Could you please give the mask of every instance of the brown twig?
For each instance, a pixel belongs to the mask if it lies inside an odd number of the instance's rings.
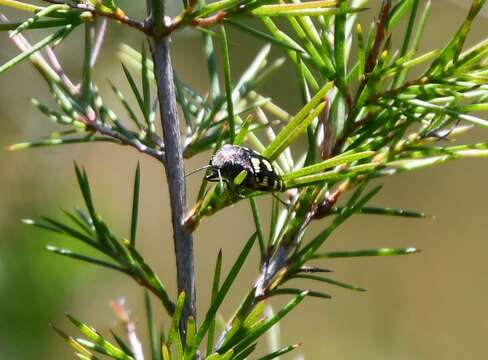
[[[423,85],[429,83],[430,79],[427,77],[421,77],[421,78],[405,82],[402,86],[384,91],[384,92],[369,97],[366,102],[368,104],[374,104],[378,99],[390,96],[391,97],[393,97],[404,91],[410,87],[412,86],[419,85]]]
[[[372,48],[368,55],[365,65],[365,74],[372,72],[377,63],[381,51],[381,47],[385,38],[386,32],[386,25],[389,18],[390,11],[391,7],[391,0],[383,0],[383,5],[379,17],[377,21],[377,26],[375,38]],[[367,82],[365,79],[363,83]],[[357,92],[360,93],[360,91]]]
[[[332,149],[332,141],[333,139],[332,134],[332,130],[330,126],[331,125],[329,116],[330,112],[330,107],[332,92],[334,90],[330,90],[326,96],[326,105],[319,118],[320,120],[320,125],[323,131],[323,139],[320,145],[320,154],[321,158],[325,160],[330,158]]]
[[[351,181],[348,179],[339,185],[331,194],[327,194],[323,200],[318,204],[314,206],[311,212],[311,219],[321,219],[331,214],[330,210],[336,203],[339,198],[345,191],[351,187]]]
[[[365,75],[366,75],[359,85],[356,94],[356,98],[353,105],[350,108],[349,114],[345,123],[345,127],[342,134],[336,142],[333,148],[332,155],[337,154],[341,149],[350,135],[352,130],[354,127],[354,118],[357,114],[354,110],[355,105],[357,105],[357,101],[370,80],[369,74],[374,70],[378,61],[381,52],[381,48],[386,35],[386,26],[389,16],[391,8],[391,0],[383,0],[383,2],[380,14],[376,22],[377,24],[375,37],[372,48],[368,54],[365,65]]]
[[[226,11],[220,11],[209,17],[201,18],[196,18],[191,21],[192,26],[208,27],[216,24],[221,21],[226,17],[227,13]]]

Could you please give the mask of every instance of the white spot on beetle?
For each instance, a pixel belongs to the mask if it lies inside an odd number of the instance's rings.
[[[259,159],[255,158],[251,158],[251,162],[255,171],[258,172],[260,171],[260,167],[261,161]]]
[[[266,167],[268,171],[273,172],[274,172],[274,170],[271,164],[268,160],[264,159],[262,159],[262,161]]]

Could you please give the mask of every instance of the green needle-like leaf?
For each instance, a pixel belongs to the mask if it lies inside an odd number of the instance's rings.
[[[332,258],[355,257],[385,256],[391,256],[404,255],[415,254],[421,251],[415,248],[409,247],[407,248],[386,248],[372,249],[349,251],[343,251],[331,252],[315,254],[312,258],[319,259]]]
[[[252,352],[256,349],[257,345],[257,343],[254,343],[246,349],[242,351],[234,357],[232,357],[232,360],[242,360],[247,359]],[[233,355],[233,351],[231,349],[232,353]]]
[[[69,346],[73,348],[77,353],[79,355],[85,356],[86,359],[94,359],[94,357],[92,353],[80,344],[72,337],[68,335],[56,327],[52,325],[53,329],[55,330],[57,334],[63,338]]]
[[[33,54],[47,46],[58,41],[58,40],[63,39],[70,33],[73,27],[72,25],[67,25],[62,28],[53,34],[46,37],[42,40],[35,44],[27,50],[16,56],[6,63],[0,66],[0,74],[5,71],[11,68],[32,55]]]
[[[81,360],[98,360],[98,358],[93,355],[87,356],[80,353],[75,353],[77,357]]]
[[[233,348],[236,353],[240,352],[256,341],[257,339],[285,316],[299,304],[309,292],[305,291],[294,298],[287,304],[278,312],[274,315],[269,318],[263,323],[258,325],[249,332],[248,335]],[[219,351],[225,351],[228,349],[219,349]]]
[[[260,214],[255,198],[249,198],[249,199],[251,206],[251,208],[256,229],[256,234],[257,234],[260,251],[261,259],[261,264],[264,260],[266,255],[266,248],[264,236],[264,232],[263,228]]]
[[[175,359],[183,359],[184,354],[184,350],[182,341],[181,336],[179,331],[175,333],[175,338],[174,342],[176,350],[175,355]]]
[[[75,162],[75,170],[79,186],[81,190],[85,204],[87,208],[92,221],[97,233],[97,239],[104,248],[108,250],[113,248],[113,246],[119,249],[119,254],[121,247],[117,242],[109,231],[105,224],[101,220],[100,215],[96,212],[93,201],[88,178],[86,172],[81,170]]]
[[[66,314],[68,318],[85,336],[103,349],[104,353],[109,356],[117,359],[132,360],[132,357],[126,354],[120,349],[116,347],[109,342],[103,337],[93,328],[83,323],[75,318],[69,314]]]
[[[115,355],[114,355],[102,345],[100,345],[89,340],[87,340],[83,338],[76,338],[75,341],[82,346],[92,351],[105,355],[110,358],[117,359],[124,359],[128,360],[133,358],[132,357],[128,355],[123,355],[122,357]]]
[[[414,43],[412,47],[410,45],[411,38],[414,31],[423,31],[423,26],[422,21],[419,25],[420,29],[414,29],[416,17],[418,12],[419,4],[419,0],[409,0],[404,2],[404,4],[398,4],[397,7],[398,11],[393,10],[392,15],[394,14],[398,15],[398,19],[403,16],[406,11],[411,8],[408,25],[405,33],[402,45],[400,56],[406,56],[410,48],[414,53],[418,44]],[[398,71],[392,84],[392,88],[396,88],[400,86],[404,82],[407,70]],[[387,25],[387,29],[392,26]]]
[[[305,167],[301,169],[283,175],[282,178],[285,181],[317,173],[329,168],[336,167],[336,166],[353,162],[363,159],[371,157],[375,154],[371,151],[364,151],[364,152],[339,155],[319,163]]]
[[[122,64],[122,68],[134,95],[144,116],[145,116],[145,111],[144,113],[145,105],[143,98],[138,89],[135,81],[129,71],[124,64]]]
[[[89,213],[92,220],[95,220],[96,216],[95,210],[93,202],[90,188],[89,184],[88,179],[85,172],[80,169],[76,163],[75,164],[75,170],[78,182],[80,188],[86,205]]]
[[[226,28],[221,24],[220,34],[222,53],[224,69],[224,78],[226,91],[226,95],[228,119],[229,143],[234,143],[235,135],[234,103],[233,105],[232,92],[233,92],[232,87],[231,70],[229,50],[227,35],[225,29]]]
[[[84,59],[83,63],[82,86],[82,98],[84,103],[86,107],[90,106],[92,101],[92,87],[91,72],[92,68],[91,63],[93,46],[92,45],[92,39],[94,32],[94,23],[86,23],[84,28],[85,32],[84,43]]]
[[[159,343],[156,331],[156,326],[154,317],[149,293],[145,291],[144,295],[146,314],[148,330],[152,360],[161,360],[160,355]]]
[[[212,291],[211,302],[212,304],[215,300],[219,290],[220,279],[221,275],[222,259],[222,250],[220,250],[217,256],[214,273]],[[211,354],[213,350],[215,333],[215,318],[210,322],[207,338],[207,355]]]
[[[42,221],[48,224],[49,227],[46,227],[44,223],[39,222],[35,221],[30,222],[32,225],[46,229],[64,234],[81,241],[95,248],[100,249],[99,244],[91,236],[87,235],[68,225],[56,220],[46,217],[41,217]]]
[[[284,181],[284,185],[286,189],[301,187],[323,182],[325,181],[334,182],[344,179],[352,178],[356,176],[371,173],[374,169],[378,167],[378,164],[372,163],[368,164],[364,164],[355,166],[345,170],[337,170],[319,173],[291,179]]]
[[[212,37],[208,32],[202,32],[202,36],[203,48],[206,59],[207,65],[207,70],[209,75],[210,85],[210,99],[212,103],[220,96],[219,74],[217,70],[216,55]],[[198,0],[198,4],[203,8],[205,5],[205,0]]]
[[[145,46],[142,46],[142,50],[141,52],[142,56],[141,65],[142,63],[141,73],[143,94],[142,97],[143,103],[141,109],[144,115],[147,125],[149,132],[154,133],[155,129],[154,117],[152,113],[152,103],[150,91],[150,78],[148,66],[148,60],[146,52]]]
[[[69,25],[73,22],[68,19],[56,19],[54,20],[40,20],[33,23],[29,26],[29,29],[40,29],[51,28]],[[15,30],[25,22],[9,22],[7,23],[0,23],[0,31],[4,31]]]
[[[111,333],[118,345],[124,353],[125,353],[133,357],[133,355],[132,351],[127,343],[119,336],[111,330],[110,331]]]
[[[185,92],[183,86],[175,72],[174,77],[175,91],[176,99],[182,110],[183,116],[187,127],[187,131],[193,131],[192,120],[191,113],[192,115],[191,106],[186,97]]]
[[[153,0],[152,2],[151,0],[152,8],[152,14],[154,21],[154,29],[157,34],[159,34],[162,28],[162,25],[164,20],[163,18],[165,10],[165,2],[162,0]]]
[[[281,152],[288,146],[301,134],[305,131],[311,122],[323,109],[325,105],[323,101],[326,94],[332,87],[333,83],[328,83],[314,95],[308,104],[303,107],[277,135],[271,144],[267,147],[263,153],[264,156],[271,160],[276,159]]]
[[[387,32],[391,32],[392,30],[397,24],[405,15],[407,11],[411,8],[414,2],[419,2],[416,0],[405,0],[396,4],[396,6],[392,9],[389,17],[387,22],[385,26]],[[403,47],[405,47],[405,38]],[[410,35],[406,35],[407,39]],[[411,30],[410,25],[409,28]],[[409,32],[407,29],[407,33]]]
[[[85,232],[85,234],[91,237],[94,235],[93,228],[89,225],[82,219],[78,216],[69,212],[70,211],[63,210],[64,214],[68,217],[81,229]]]
[[[303,264],[306,261],[312,257],[319,248],[327,239],[331,235],[334,230],[354,213],[358,211],[379,191],[381,187],[376,187],[361,198],[359,198],[367,185],[367,182],[363,182],[356,190],[351,197],[342,212],[336,216],[332,223],[305,246],[296,254],[295,253],[294,258],[299,258],[303,259],[299,263]]]
[[[238,134],[237,135],[234,141],[234,145],[241,145],[245,140],[249,132],[249,128],[253,120],[253,116],[252,115],[248,115],[242,124]]]
[[[274,289],[267,292],[267,297],[271,297],[279,295],[296,295],[300,294],[304,291],[303,290],[295,288],[281,288],[277,289]],[[307,296],[325,299],[329,299],[332,297],[329,295],[321,292],[313,291],[307,291]]]
[[[442,52],[425,73],[428,76],[440,76],[445,69],[446,71],[446,66],[452,61],[456,62],[462,50],[462,48],[468,35],[473,21],[487,1],[485,0],[473,0],[467,17],[455,35],[444,48]]]
[[[275,237],[279,230],[277,224],[279,208],[279,203],[276,197],[273,197],[272,200],[270,214],[270,224],[268,240],[268,248],[271,248],[274,244],[276,237]]]
[[[382,215],[399,217],[416,218],[424,218],[428,216],[424,213],[410,210],[399,209],[395,208],[370,207],[369,207],[364,207],[357,213],[362,214]],[[334,207],[330,209],[331,214],[335,214],[339,213],[344,209],[341,207]]]
[[[127,270],[121,267],[111,263],[84,255],[73,252],[71,250],[55,247],[56,246],[47,245],[45,249],[48,251],[64,256],[78,260],[108,268],[114,270],[116,270],[123,273],[127,273]]]
[[[346,27],[347,13],[343,10],[347,10],[348,2],[344,0],[339,0],[338,8],[342,11],[334,17],[334,49],[336,72],[336,79],[338,86],[342,91],[346,91],[347,86],[346,81],[347,68],[346,67],[347,58],[346,49]]]
[[[301,53],[305,52],[299,47],[295,47],[291,44],[273,36],[271,36],[254,28],[239,22],[231,20],[226,20],[225,23],[231,25],[237,29],[256,37],[278,46],[286,50],[291,50]]]
[[[231,8],[236,5],[241,1],[239,0],[221,0],[219,1],[213,2],[205,5],[205,2],[201,2],[202,8],[194,12],[195,17],[204,17],[215,12],[225,10]]]
[[[351,8],[338,9],[334,8],[320,7],[320,3],[328,4],[333,2],[326,0],[320,1],[312,1],[300,3],[290,4],[263,5],[249,12],[254,16],[259,17],[285,17],[308,16],[328,16],[338,14],[359,12],[365,10],[361,8],[357,9]],[[331,5],[324,5],[329,6]]]
[[[295,345],[288,346],[271,353],[259,358],[258,360],[270,360],[278,358],[280,356],[292,351],[298,347],[299,347],[299,344],[295,344]]]
[[[142,126],[137,117],[134,111],[127,101],[125,97],[121,91],[109,80],[110,85],[112,89],[124,107],[128,114],[130,119],[133,121],[138,129],[142,129]]]
[[[298,274],[292,277],[296,278],[313,280],[326,283],[344,288],[352,290],[363,292],[367,290],[356,285],[352,285],[332,279],[316,275],[308,274]]]
[[[170,347],[179,331],[179,327],[180,321],[181,316],[185,302],[185,293],[181,292],[178,297],[175,308],[174,313],[172,317],[170,328],[168,332],[167,340],[166,343],[168,347]]]
[[[316,156],[316,138],[313,123],[307,127],[308,145],[307,156],[305,160],[305,165],[309,165],[315,162]],[[303,64],[300,59],[299,67],[298,76],[302,98],[303,103],[304,105],[310,101],[310,92],[306,80],[304,76],[304,69]]]
[[[188,319],[187,327],[186,342],[186,347],[192,347],[196,345],[194,343],[195,339],[196,325],[195,320],[191,315]]]
[[[248,240],[228,274],[215,298],[206,314],[205,318],[199,329],[197,330],[195,342],[195,346],[190,349],[188,348],[184,358],[188,360],[193,358],[197,350],[196,346],[200,344],[207,332],[219,308],[243,265],[251,250],[256,238],[256,232]]]
[[[268,17],[262,17],[261,20],[265,26],[272,35],[273,36],[281,41],[286,42],[290,46],[295,47],[299,47],[301,46],[290,37],[278,28],[274,22]],[[320,87],[311,71],[308,67],[304,65],[303,68],[304,76],[308,84],[313,91],[318,91]],[[285,50],[289,58],[296,66],[300,66],[301,62],[298,56],[296,51],[290,50]]]
[[[407,101],[409,104],[425,109],[429,110],[433,112],[448,115],[454,117],[454,119],[459,119],[484,127],[488,127],[488,120],[480,118],[476,116],[463,113],[454,108],[450,108],[446,106],[442,106],[418,99],[412,99]]]
[[[108,137],[85,137],[81,138],[71,138],[67,139],[57,138],[28,142],[23,142],[14,144],[7,146],[7,150],[12,151],[24,150],[25,149],[41,147],[47,147],[59,145],[67,145],[84,143],[91,142],[102,142],[117,143],[118,141]]]
[[[21,23],[10,35],[11,38],[17,35],[23,31],[30,28],[34,26],[34,24],[38,23],[41,18],[45,17],[58,10],[69,10],[68,6],[64,4],[53,4],[46,7],[27,20]]]
[[[156,274],[139,253],[130,243],[128,240],[124,239],[123,244],[118,248],[119,254],[123,255],[131,265],[134,271],[136,271],[143,283],[149,288],[158,296],[166,310],[171,315],[175,312],[175,305],[171,300],[164,285]]]
[[[132,214],[131,218],[130,237],[130,242],[133,247],[135,245],[137,228],[139,208],[140,184],[140,163],[138,163],[136,169],[134,181],[133,199],[132,204]]]

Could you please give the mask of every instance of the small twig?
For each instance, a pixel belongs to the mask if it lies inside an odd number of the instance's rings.
[[[143,352],[142,345],[137,336],[135,324],[130,318],[130,313],[125,305],[125,299],[122,298],[111,302],[112,308],[116,315],[123,324],[128,341],[135,360],[144,360],[144,356]]]
[[[365,66],[365,73],[368,74],[373,70],[377,63],[380,53],[382,44],[385,38],[386,31],[386,25],[389,18],[390,11],[391,5],[391,0],[383,0],[381,12],[377,21],[377,29],[373,46],[371,50],[368,55]],[[362,82],[365,85],[366,80]]]
[[[103,17],[112,19],[129,26],[137,29],[151,36],[151,32],[144,22],[136,20],[130,18],[118,7],[115,12],[101,11],[88,4],[84,4],[80,3],[76,4],[72,4],[63,2],[59,2],[55,0],[42,0],[49,3],[58,4],[64,4],[69,5],[71,9],[76,10],[87,11],[91,13],[95,17]]]
[[[359,85],[356,94],[356,99],[350,109],[349,114],[345,123],[345,127],[342,134],[332,149],[332,155],[337,154],[345,143],[353,130],[354,126],[353,120],[356,115],[354,108],[357,104],[357,100],[367,85],[370,79],[369,75],[375,68],[381,52],[381,47],[386,35],[386,25],[389,18],[391,7],[391,0],[383,0],[381,11],[377,21],[376,33],[373,45],[371,50],[368,54],[365,65],[365,75],[366,75]]]
[[[353,183],[348,179],[341,183],[331,194],[327,194],[321,203],[317,204],[312,210],[310,219],[320,219],[325,217],[331,214],[331,209],[337,202],[339,198],[346,190],[350,188]]]
[[[164,152],[162,148],[162,141],[159,137],[155,139],[156,144],[162,149],[154,149],[144,144],[137,138],[131,138],[121,133],[116,131],[109,126],[103,123],[97,118],[93,117],[94,113],[90,113],[90,116],[81,116],[76,119],[102,134],[110,137],[119,140],[121,144],[132,146],[142,153],[149,155],[164,163]],[[47,47],[46,49],[51,65],[44,59],[40,53],[33,54],[32,56],[36,61],[35,66],[42,68],[42,72],[51,72],[59,76],[58,80],[63,86],[66,91],[74,98],[79,97],[79,89],[74,85],[66,74],[56,56],[51,48]],[[30,44],[21,33],[11,38],[21,51],[25,51],[30,48]],[[1,16],[0,21],[8,21],[5,16]]]
[[[87,125],[102,134],[116,139],[120,141],[124,145],[128,145],[135,148],[140,152],[149,155],[165,164],[164,151],[151,148],[144,144],[139,140],[135,138],[130,138],[114,130],[109,126],[104,124],[98,120],[95,121],[91,122],[90,121]],[[83,121],[85,123],[87,122]]]
[[[333,90],[331,89],[326,96],[326,106],[323,111],[319,117],[320,121],[320,126],[322,126],[323,134],[323,139],[320,145],[321,155],[320,153],[321,158],[325,160],[330,158],[332,150],[332,133],[330,125],[330,119],[329,117],[331,100],[332,98]]]
[[[68,91],[70,91],[70,88],[62,79],[52,68],[41,54],[40,52],[36,52],[30,56],[30,60],[35,67],[47,78],[59,84]],[[22,34],[17,34],[10,38],[18,48],[20,50],[23,52],[28,51],[31,47],[30,43],[28,42]],[[0,23],[8,23],[8,18],[2,13],[0,13]],[[8,33],[12,35],[12,30]]]
[[[94,67],[99,56],[105,37],[107,30],[108,21],[107,18],[101,18],[100,23],[96,33],[95,38],[93,42],[92,57],[91,56],[90,67]]]
[[[418,85],[420,86],[431,82],[431,78],[425,76],[420,78],[413,80],[405,82],[402,86],[395,88],[389,89],[381,93],[379,93],[369,97],[366,102],[368,104],[376,104],[377,100],[381,98],[394,97],[407,89],[412,86]]]
[[[72,82],[62,68],[61,64],[60,63],[51,46],[47,46],[45,49],[48,58],[51,64],[53,69],[58,75],[61,79],[65,85],[68,90],[69,88],[71,93],[77,94],[79,92],[79,88],[74,84]]]

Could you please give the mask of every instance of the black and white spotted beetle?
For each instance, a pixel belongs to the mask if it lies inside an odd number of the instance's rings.
[[[274,168],[270,161],[263,156],[248,148],[229,144],[225,144],[214,154],[210,160],[208,167],[212,171],[206,177],[207,180],[216,182],[224,180],[227,184],[234,185],[235,179],[243,176],[238,185],[252,190],[276,192],[284,190],[283,181]]]

